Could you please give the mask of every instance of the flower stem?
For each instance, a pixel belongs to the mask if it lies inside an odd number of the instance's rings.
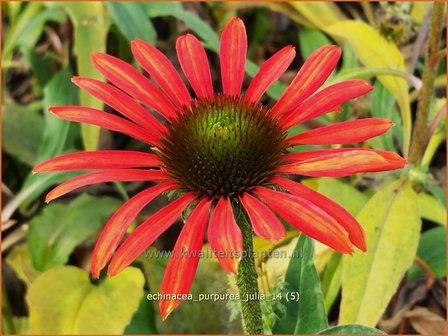
[[[239,222],[239,225],[242,232],[243,242],[243,254],[239,265],[237,279],[237,285],[239,290],[243,327],[245,334],[264,334],[262,315],[259,298],[259,294],[253,247],[252,234],[252,228],[246,218],[242,218]]]
[[[409,163],[414,164],[419,164],[421,160],[426,142],[427,136],[427,121],[429,113],[431,97],[433,93],[436,74],[436,69],[437,61],[435,58],[440,50],[440,40],[445,2],[434,2],[432,11],[432,17],[428,40],[428,45],[425,62],[425,67],[423,73],[423,83],[419,98],[416,117],[415,127],[413,133],[411,146],[409,156]]]

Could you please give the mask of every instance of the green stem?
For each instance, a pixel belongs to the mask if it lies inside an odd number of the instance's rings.
[[[419,164],[421,160],[426,143],[427,127],[427,121],[429,113],[430,103],[434,88],[434,83],[436,75],[436,62],[434,62],[434,57],[440,50],[440,41],[442,25],[442,21],[444,12],[444,2],[434,2],[433,7],[432,18],[428,41],[428,47],[425,62],[425,67],[423,73],[423,85],[420,93],[416,117],[415,127],[413,133],[411,146],[409,156],[409,163],[414,164]]]
[[[259,298],[259,294],[253,247],[252,234],[252,229],[247,219],[242,216],[242,219],[238,222],[242,232],[243,242],[243,254],[238,268],[237,285],[239,290],[243,328],[246,334],[264,334],[263,322]]]

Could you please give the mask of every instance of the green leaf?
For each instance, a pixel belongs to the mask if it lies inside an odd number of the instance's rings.
[[[144,295],[140,301],[139,307],[132,317],[131,321],[127,326],[124,331],[125,334],[158,334],[155,323],[155,315],[156,313],[152,302],[148,300]]]
[[[44,124],[44,120],[39,113],[39,109],[32,105],[31,104],[26,106],[15,104],[12,100],[5,97],[2,107],[3,109],[2,117],[3,139],[2,147],[4,151],[10,154],[30,166],[33,166],[36,162],[36,155],[42,136]]]
[[[23,243],[13,247],[12,251],[8,254],[6,258],[6,262],[15,272],[19,279],[29,286],[41,273],[33,267],[28,243]]]
[[[324,31],[334,38],[342,40],[350,45],[357,56],[361,63],[368,67],[381,68],[386,68],[402,72],[406,72],[404,59],[396,45],[382,37],[376,30],[364,22],[358,21],[346,20],[325,27]],[[410,104],[407,81],[400,77],[389,75],[382,75],[377,77],[382,83],[395,97],[400,108],[404,131],[403,147],[403,152],[407,153],[410,141],[412,122],[410,108]]]
[[[342,255],[334,252],[323,274],[322,279],[322,290],[324,297],[324,303],[325,309],[328,313],[330,311],[331,307],[339,292],[341,287],[342,265]]]
[[[107,33],[109,27],[106,22],[104,6],[103,2],[91,2],[87,3],[77,2],[64,2],[63,6],[67,11],[74,26],[74,53],[77,58],[77,65],[78,75],[102,80],[103,78],[99,72],[95,70],[90,59],[92,52],[106,52]],[[100,132],[100,128],[93,125],[81,124],[81,131],[83,143],[86,150],[93,150],[97,148]],[[103,103],[82,90],[80,92],[80,105],[101,109],[103,108]]]
[[[133,268],[127,268],[115,277],[105,280],[98,285],[91,284],[87,272],[72,266],[59,266],[48,271],[39,276],[31,285],[28,290],[27,299],[30,311],[30,330],[32,334],[121,334],[136,310],[143,294],[144,277],[140,270]]]
[[[316,334],[326,335],[329,334],[382,334],[386,334],[379,329],[364,326],[355,324],[348,324],[350,325],[346,325],[331,327],[323,330]]]
[[[62,23],[66,21],[66,17],[63,11],[55,8],[47,9],[42,9],[42,3],[28,3],[18,17],[11,28],[7,32],[5,36],[5,42],[2,53],[2,60],[4,61],[9,59],[13,50],[18,47],[22,47],[33,48],[44,30],[44,26],[47,21]]]
[[[76,90],[70,81],[71,71],[67,68],[63,68],[59,73],[54,76],[44,89],[44,110],[45,126],[39,146],[36,162],[40,162],[50,158],[61,153],[73,145],[69,140],[74,141],[74,137],[68,137],[71,130],[71,123],[58,118],[51,114],[48,110],[50,106],[66,104],[68,105],[77,104]],[[74,172],[63,172],[54,174],[30,174],[26,179],[20,192],[15,197],[13,205],[16,207],[20,206],[23,211],[40,195],[51,186],[64,180],[74,175]],[[13,208],[9,208],[8,211],[16,210]]]
[[[62,105],[75,105],[79,103],[76,87],[71,83],[72,71],[67,67],[56,74],[44,88],[44,98],[43,102],[45,121],[45,128],[42,141],[39,148],[38,155],[38,162],[45,160],[61,153],[62,153],[67,146],[68,135],[71,127],[71,123],[57,117],[48,111],[51,106]]]
[[[372,95],[372,108],[371,113],[373,117],[385,118],[392,119],[392,115],[395,111],[394,106],[395,100],[392,94],[382,85],[380,81],[376,81]],[[393,140],[393,132],[389,131],[382,135],[369,140],[373,147],[381,149],[391,150],[393,151],[395,150]]]
[[[300,181],[305,185],[312,188],[330,198],[336,202],[349,211],[352,215],[357,215],[369,198],[366,194],[361,192],[351,185],[340,180],[333,178],[312,178]]]
[[[317,29],[304,27],[299,30],[299,39],[300,51],[303,59],[309,58],[310,54],[320,47],[327,44],[330,44],[330,42],[326,35]]]
[[[34,217],[30,224],[28,235],[29,244],[34,267],[40,271],[44,271],[52,267],[65,264],[73,250],[77,246],[101,227],[109,216],[116,210],[120,203],[116,200],[109,197],[96,197],[85,194],[83,194],[68,204],[51,203],[45,207],[41,215]]]
[[[357,323],[368,326],[374,326],[379,320],[392,297],[395,293],[404,274],[412,264],[416,253],[420,234],[421,223],[418,208],[417,196],[408,181],[399,180],[388,185],[376,193],[367,203],[356,218],[365,230],[367,239],[367,252],[356,251],[353,256],[343,255],[342,288],[342,300],[340,309],[339,324]]]
[[[417,252],[417,256],[423,260],[431,269],[437,277],[446,277],[446,227],[436,227],[423,233],[420,240]],[[409,281],[417,277],[425,276],[425,272],[416,263],[409,269],[408,276]]]
[[[51,52],[47,52],[43,54],[38,53],[31,48],[26,47],[22,47],[21,51],[24,56],[30,64],[35,77],[41,89],[45,86],[51,79],[53,75],[52,70],[52,56],[53,56]]]
[[[155,29],[145,13],[145,9],[142,3],[134,2],[106,2],[105,4],[118,28],[128,41],[138,38],[147,41],[151,43],[155,43],[157,37]]]
[[[314,258],[314,244],[313,240],[302,234],[299,238],[286,273],[285,278],[284,288],[281,301],[285,307],[285,315],[279,318],[274,325],[272,332],[275,334],[302,334],[315,333],[323,329],[328,327],[319,278],[313,262]]]
[[[418,194],[418,203],[421,217],[439,224],[445,226],[447,225],[446,209],[443,204],[438,201],[434,196],[422,192]]]

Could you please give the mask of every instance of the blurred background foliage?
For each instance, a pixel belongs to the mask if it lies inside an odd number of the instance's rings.
[[[345,104],[343,113],[328,114],[296,127],[292,132],[358,117],[388,117],[396,126],[388,133],[359,145],[390,150],[406,155],[409,148],[425,62],[424,58],[432,5],[428,2],[399,3],[257,2],[162,2],[56,2],[2,2],[2,294],[2,333],[74,334],[79,333],[242,333],[237,303],[224,301],[184,302],[165,323],[160,320],[155,302],[146,300],[147,293],[157,293],[167,256],[147,258],[144,254],[130,267],[114,278],[89,279],[89,259],[96,237],[107,219],[123,201],[144,187],[143,183],[107,184],[90,187],[48,205],[44,204],[44,194],[52,186],[71,176],[72,172],[32,175],[31,170],[36,163],[62,153],[85,149],[105,148],[146,150],[144,145],[126,137],[88,125],[72,124],[49,115],[47,108],[52,105],[79,104],[113,111],[94,98],[78,90],[69,80],[74,74],[103,79],[90,63],[90,54],[95,51],[107,52],[134,64],[129,46],[131,39],[140,38],[155,44],[176,63],[174,45],[179,34],[191,32],[201,39],[209,54],[215,88],[220,88],[218,57],[219,35],[226,20],[238,14],[245,22],[249,38],[247,81],[255,74],[260,64],[285,44],[295,45],[298,55],[288,71],[268,92],[263,101],[269,105],[279,97],[306,57],[322,44],[335,43],[343,48],[342,61],[327,83],[350,78],[365,78],[376,87],[370,95]],[[434,91],[431,98],[426,144],[421,164],[398,172],[359,175],[346,179],[318,178],[301,180],[307,185],[337,201],[356,216],[367,232],[369,247],[368,253],[343,256],[318,243],[314,244],[291,229],[287,239],[275,244],[256,238],[256,251],[303,251],[302,260],[289,263],[289,258],[267,257],[257,259],[261,291],[272,300],[263,303],[266,330],[278,333],[316,333],[332,325],[322,333],[379,332],[346,325],[357,324],[378,328],[388,333],[444,333],[446,310],[446,144],[446,59],[442,58],[437,67]],[[221,271],[215,260],[203,258],[191,293],[223,293],[235,291],[234,279]],[[170,251],[181,226],[180,221],[160,238],[151,250]],[[298,303],[277,300],[278,294],[298,290],[302,296]],[[160,197],[138,217],[145,218],[166,201]],[[447,48],[444,34],[441,48]],[[310,315],[316,322],[307,323]]]

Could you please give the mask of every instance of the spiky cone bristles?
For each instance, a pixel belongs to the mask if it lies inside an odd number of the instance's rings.
[[[277,102],[270,107],[262,106],[259,102],[264,93],[286,70],[295,56],[294,47],[286,46],[267,60],[253,78],[244,94],[241,90],[245,73],[247,39],[244,24],[239,18],[233,18],[226,25],[221,37],[219,53],[223,93],[215,95],[206,53],[200,41],[190,33],[178,38],[176,49],[180,65],[191,86],[190,91],[169,59],[153,45],[141,40],[132,40],[131,47],[135,59],[150,76],[150,80],[131,65],[113,56],[97,53],[92,55],[93,64],[111,84],[80,77],[73,78],[74,83],[115,110],[118,115],[83,106],[58,106],[50,108],[50,112],[65,120],[95,125],[128,135],[155,148],[154,153],[130,151],[96,151],[65,154],[41,163],[34,168],[35,173],[75,170],[92,170],[62,183],[47,195],[49,201],[81,187],[97,183],[117,181],[144,181],[156,184],[139,192],[123,204],[107,222],[99,237],[92,255],[91,270],[96,278],[108,264],[108,275],[113,276],[129,265],[179,218],[186,208],[191,209],[180,234],[164,275],[161,293],[178,295],[189,293],[199,260],[199,253],[179,254],[182,249],[192,252],[200,251],[206,231],[208,240],[222,267],[236,274],[242,250],[241,231],[235,219],[234,205],[247,217],[256,235],[274,241],[281,239],[286,233],[281,218],[307,235],[343,253],[352,253],[355,247],[365,251],[367,247],[363,230],[355,218],[335,202],[299,183],[292,180],[292,176],[340,177],[359,173],[391,170],[403,167],[407,162],[396,153],[361,147],[348,147],[288,152],[291,146],[359,143],[386,132],[391,126],[390,121],[380,118],[367,118],[336,123],[285,138],[286,131],[291,127],[329,112],[340,111],[343,103],[368,93],[373,88],[363,80],[348,80],[319,89],[337,65],[341,52],[339,47],[332,45],[323,46],[310,55]],[[141,210],[159,195],[174,192],[178,196],[167,205],[155,212],[126,237],[126,232]],[[161,315],[165,318],[180,302],[167,299],[160,302]],[[146,108],[158,114],[157,119]],[[197,98],[191,98],[193,90]]]

